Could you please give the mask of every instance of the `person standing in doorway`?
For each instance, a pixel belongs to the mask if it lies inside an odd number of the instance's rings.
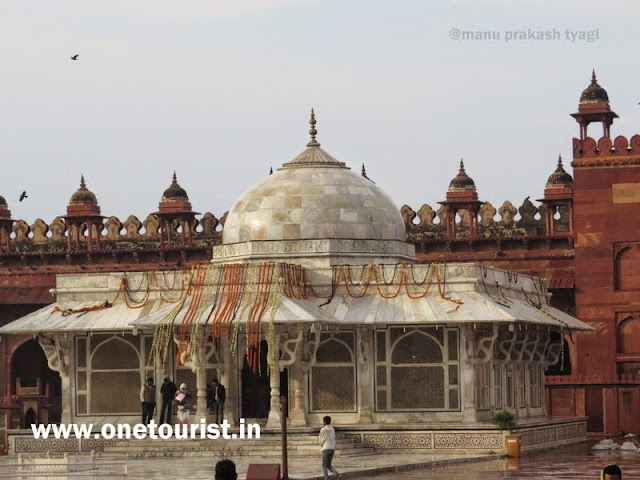
[[[142,424],[148,425],[151,421],[153,417],[154,412],[156,405],[156,387],[154,383],[153,378],[148,378],[147,382],[143,386],[140,393],[140,398],[142,406]]]
[[[326,415],[323,419],[323,426],[320,431],[319,436],[319,442],[321,447],[322,459],[322,464],[324,480],[329,480],[328,471],[330,470],[335,477],[339,480],[342,480],[343,476],[332,466],[332,460],[335,452],[336,444],[335,430],[331,424],[331,417]]]
[[[173,383],[169,377],[165,377],[163,383],[161,387],[160,392],[162,396],[162,401],[160,417],[159,424],[164,424],[166,419],[166,424],[171,424],[172,408],[174,398],[177,391],[177,387],[174,382]]]
[[[221,384],[219,382],[217,378],[214,377],[212,387],[213,404],[215,415],[215,423],[219,424],[223,421],[224,417],[224,405],[226,397],[225,387]]]
[[[174,400],[177,406],[177,416],[178,424],[188,424],[189,422],[190,413],[188,400],[191,398],[191,394],[188,393],[186,383],[182,383],[180,387],[175,396]]]

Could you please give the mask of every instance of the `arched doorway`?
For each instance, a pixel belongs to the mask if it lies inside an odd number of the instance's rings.
[[[571,361],[570,348],[566,338],[563,341],[562,349],[557,361],[554,365],[550,365],[545,371],[545,375],[571,375],[572,370]],[[560,337],[560,333],[555,331],[551,332],[551,342],[557,342]]]
[[[49,369],[45,354],[36,339],[31,339],[18,347],[14,352],[11,359],[11,394],[21,394],[21,399],[25,406],[21,428],[29,428],[31,423],[59,423],[61,418],[62,403],[61,392],[61,380],[59,374]],[[50,403],[44,402],[44,396],[48,387],[50,395]],[[17,391],[18,379],[22,392]],[[28,415],[24,415],[30,408],[33,412]],[[48,415],[44,416],[42,410],[47,410]]]
[[[261,340],[259,349],[252,346],[252,351],[254,355],[259,356],[259,363],[258,368],[254,370],[248,363],[247,354],[245,353],[243,361],[243,367],[241,376],[242,388],[241,409],[243,418],[248,419],[268,418],[270,403],[270,377],[268,373],[267,357],[268,351],[268,345],[267,341]],[[288,372],[286,368],[280,375],[280,396],[288,396]]]

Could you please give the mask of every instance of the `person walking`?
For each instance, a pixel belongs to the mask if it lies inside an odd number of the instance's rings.
[[[219,382],[217,378],[214,378],[212,388],[213,406],[215,414],[215,423],[219,424],[223,421],[224,417],[224,405],[226,397],[225,387],[221,384]]]
[[[319,436],[319,441],[321,448],[324,480],[329,480],[328,471],[330,470],[335,477],[339,480],[342,480],[343,476],[332,466],[332,460],[335,452],[336,444],[335,431],[331,423],[331,417],[326,415],[323,419],[323,426],[320,431]]]
[[[154,412],[156,405],[156,387],[153,378],[148,378],[147,382],[142,386],[140,393],[140,397],[142,408],[142,424],[148,425],[151,421],[153,417]]]
[[[176,393],[178,389],[174,382],[173,383],[169,377],[165,377],[163,383],[161,387],[160,392],[162,396],[162,400],[159,424],[164,424],[166,419],[166,424],[171,424],[172,408],[173,401]]]

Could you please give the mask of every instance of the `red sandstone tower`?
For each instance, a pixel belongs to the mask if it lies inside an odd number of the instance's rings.
[[[580,125],[580,138],[573,140],[573,163],[574,173],[573,192],[575,243],[576,313],[581,320],[589,323],[596,329],[593,333],[579,335],[576,341],[576,372],[584,384],[576,387],[574,400],[579,414],[580,403],[584,402],[584,414],[589,416],[588,431],[612,433],[622,430],[635,432],[640,430],[640,168],[640,134],[629,139],[619,135],[612,143],[610,136],[610,127],[617,115],[610,109],[607,92],[597,83],[594,73],[590,84],[581,94],[578,112],[572,115]],[[597,141],[587,135],[587,125],[593,122],[601,122],[604,135]]]

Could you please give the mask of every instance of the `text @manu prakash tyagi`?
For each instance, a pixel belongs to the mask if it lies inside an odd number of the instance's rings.
[[[592,43],[600,39],[600,33],[598,28],[587,30],[561,29],[534,29],[530,28],[521,30],[478,30],[470,29],[452,28],[449,32],[449,37],[454,40],[471,41],[502,41],[506,43],[513,42],[538,41],[563,41],[571,43],[582,42]]]

